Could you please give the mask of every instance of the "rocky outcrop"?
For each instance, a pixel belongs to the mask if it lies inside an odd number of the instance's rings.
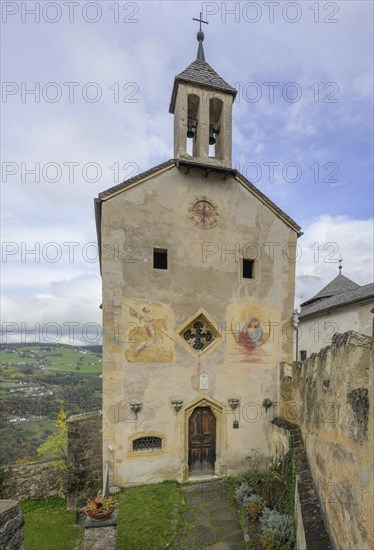
[[[3,550],[23,550],[24,546],[24,536],[23,532],[24,518],[20,509],[18,502],[14,500],[0,500],[0,548]]]

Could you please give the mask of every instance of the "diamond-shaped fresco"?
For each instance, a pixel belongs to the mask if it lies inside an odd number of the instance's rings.
[[[188,322],[179,332],[180,336],[193,352],[201,354],[220,338],[220,334],[211,321],[202,313],[199,313],[193,320]]]

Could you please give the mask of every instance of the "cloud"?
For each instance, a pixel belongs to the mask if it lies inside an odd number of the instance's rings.
[[[99,277],[82,274],[71,279],[54,281],[47,285],[44,292],[24,297],[14,297],[2,296],[2,342],[35,342],[42,341],[51,343],[82,344],[101,344],[101,311],[99,307],[101,300],[101,282]]]
[[[53,24],[42,21],[36,25],[31,15],[24,24],[19,13],[3,25],[3,80],[18,83],[20,91],[3,103],[4,124],[2,162],[15,162],[16,174],[3,181],[2,201],[5,205],[3,239],[19,248],[3,264],[3,291],[8,314],[19,322],[25,317],[32,322],[45,322],[56,314],[59,323],[79,315],[79,323],[99,318],[100,286],[98,264],[86,260],[83,245],[96,240],[93,199],[101,191],[129,177],[135,168],[138,173],[173,156],[173,117],[168,112],[174,77],[195,59],[197,47],[193,18],[197,15],[195,2],[140,2],[135,24],[129,24],[113,21],[115,3],[99,2],[104,15],[97,24],[86,23],[78,6],[74,23],[67,23],[65,6],[62,20]],[[262,177],[254,183],[302,226],[305,234],[300,240],[303,256],[297,265],[299,301],[313,294],[337,274],[337,264],[323,261],[334,250],[322,248],[329,242],[336,242],[344,258],[343,272],[361,284],[369,282],[370,232],[372,169],[372,2],[347,1],[339,3],[338,24],[326,24],[322,19],[331,11],[320,9],[318,24],[314,20],[315,11],[301,3],[303,17],[293,25],[282,18],[282,4],[275,8],[275,23],[269,23],[268,9],[263,6],[260,21],[252,24],[245,20],[243,3],[212,3],[218,12],[208,17],[209,25],[204,27],[206,59],[223,78],[241,89],[234,104],[233,164],[238,163],[241,171],[253,161],[261,167]],[[297,82],[302,88],[302,99],[296,103],[286,101],[281,91],[288,82]],[[43,245],[54,241],[62,249],[62,259],[55,264],[43,258]],[[282,170],[289,161],[299,163],[303,176],[295,184],[287,181]],[[57,103],[46,101],[43,85],[57,81],[64,93]],[[263,94],[258,102],[248,101],[242,91],[248,82],[257,82]],[[100,101],[90,103],[84,95],[84,85],[95,82],[102,93]],[[339,103],[324,103],[327,82],[337,82]],[[22,261],[22,242],[28,250],[40,242],[42,257],[39,263],[29,255]],[[38,82],[42,88],[39,102],[29,94],[22,101],[21,88],[31,89]],[[66,242],[79,242],[73,262],[68,259]],[[97,179],[84,170],[88,163],[94,163],[102,170]],[[338,184],[329,181],[331,161],[338,166]],[[53,168],[46,172],[49,163],[58,164],[62,176],[53,183]],[[269,102],[267,82],[277,82],[274,102]],[[70,102],[65,82],[76,82],[74,101]],[[273,181],[268,180],[268,162],[278,162]],[[39,163],[39,182],[26,170],[34,168]],[[226,8],[239,10],[241,17],[222,13]],[[67,163],[77,162],[72,179]],[[318,242],[319,260],[315,262],[316,249],[310,248]],[[316,82],[321,100],[315,102]],[[163,27],[154,26],[156,20],[163,20]],[[247,17],[253,17],[253,8],[248,9]],[[136,102],[128,101],[132,91]],[[89,305],[88,288],[93,305]]]
[[[26,263],[22,271],[14,270],[16,294],[8,293],[2,297],[3,311],[3,341],[44,341],[51,342],[92,344],[101,342],[101,313],[98,307],[101,302],[101,279],[94,274],[82,273],[69,278],[72,268],[64,262],[55,273],[66,275],[65,279],[51,281],[52,271],[38,266],[39,272],[34,273],[30,263]],[[342,216],[334,217],[325,215],[314,219],[304,229],[305,233],[299,240],[299,259],[296,265],[296,306],[311,297],[329,283],[338,273],[338,262],[341,253],[343,259],[343,274],[361,285],[367,284],[373,281],[373,263],[372,259],[373,247],[373,220],[354,220]],[[29,284],[36,286],[35,291],[30,293]],[[20,291],[26,284],[26,292]],[[34,283],[37,278],[40,284]],[[13,292],[13,287],[8,288]]]
[[[338,266],[338,259],[342,257],[343,274],[360,285],[368,284],[374,281],[373,264],[373,251],[374,247],[373,238],[374,219],[355,220],[342,216],[333,217],[325,215],[312,220],[310,224],[304,228],[304,235],[298,240],[301,256],[296,267],[296,306],[310,298],[330,282],[339,273]]]

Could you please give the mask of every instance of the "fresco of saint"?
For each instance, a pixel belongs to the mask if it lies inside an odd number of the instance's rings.
[[[174,341],[171,335],[171,322],[169,310],[160,304],[145,304],[141,302],[136,303],[135,300],[127,299],[124,307],[125,327],[129,327],[125,340],[125,347],[126,359],[130,362],[169,362],[173,360],[174,346]]]
[[[251,315],[248,320],[240,331],[237,331],[237,340],[240,345],[245,347],[248,351],[252,351],[259,347],[263,344],[264,340],[264,331],[261,326],[261,322],[259,318],[253,315]]]
[[[226,360],[230,362],[251,363],[264,363],[268,362],[270,355],[276,352],[275,339],[275,335],[272,329],[275,323],[279,326],[279,313],[274,310],[270,305],[260,305],[255,302],[237,302],[229,305],[226,312],[227,325],[231,327],[231,336],[227,339]]]

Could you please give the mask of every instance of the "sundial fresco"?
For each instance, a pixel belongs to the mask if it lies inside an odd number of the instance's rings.
[[[204,195],[195,198],[191,202],[189,209],[190,218],[193,223],[197,226],[202,229],[209,229],[215,227],[218,221],[219,213],[218,207],[214,201],[210,198]]]

